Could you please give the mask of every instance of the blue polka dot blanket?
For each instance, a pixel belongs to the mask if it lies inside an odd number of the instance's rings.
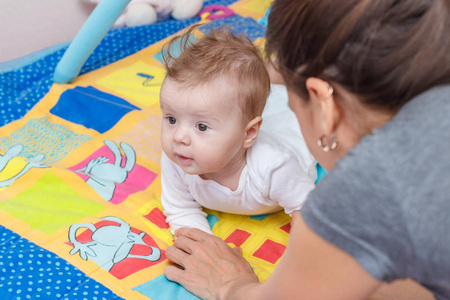
[[[159,92],[165,74],[160,51],[167,39],[191,24],[200,23],[198,35],[226,24],[235,33],[244,33],[258,45],[264,46],[265,18],[271,0],[218,0],[205,2],[203,6],[215,5],[212,19],[205,15],[182,21],[172,19],[146,26],[110,30],[82,66],[79,76],[71,83],[54,83],[53,76],[56,67],[65,53],[66,48],[45,55],[37,59],[0,73],[0,299],[139,299],[146,300],[199,299],[179,285],[164,278],[164,270],[169,264],[164,252],[173,242],[174,238],[166,221],[160,199],[161,192],[160,165],[161,148],[159,135],[161,123]],[[244,255],[262,282],[268,278],[284,252],[290,231],[290,217],[283,212],[252,216],[235,215],[205,209],[212,231],[231,245],[242,247]],[[230,8],[234,14],[224,14],[220,7]]]

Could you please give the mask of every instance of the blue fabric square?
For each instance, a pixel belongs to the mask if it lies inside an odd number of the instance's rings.
[[[259,221],[263,221],[268,215],[269,214],[262,214],[260,215],[254,215],[249,217],[252,219],[254,219]]]
[[[45,117],[38,119],[31,119],[23,126],[14,131],[11,135],[0,138],[0,148],[5,151],[14,147],[21,146],[20,156],[25,157],[30,159],[38,155],[45,155],[41,162],[50,164],[55,163],[66,157],[71,152],[92,139],[91,137],[83,134],[78,134],[59,124],[52,123]]]
[[[163,275],[161,275],[146,283],[136,287],[132,289],[137,291],[153,300],[171,300],[175,299],[192,300],[198,300],[200,299],[183,288],[182,286],[175,282],[170,281]]]
[[[315,182],[316,185],[327,173],[327,171],[319,164],[316,165],[316,166],[318,177],[316,181]]]
[[[207,216],[207,220],[209,224],[212,230],[215,225],[219,220],[219,219],[216,215],[212,214],[210,214]]]
[[[69,89],[62,93],[58,102],[50,111],[53,114],[71,122],[76,123],[103,133],[115,126],[116,124],[124,115],[133,110],[140,110],[139,108],[131,104],[125,100],[116,96],[101,91],[93,87],[82,87],[78,86],[73,89]]]

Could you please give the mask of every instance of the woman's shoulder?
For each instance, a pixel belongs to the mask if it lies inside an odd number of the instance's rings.
[[[400,178],[411,179],[411,176],[400,176],[405,173],[411,175],[430,171],[432,167],[439,168],[439,164],[450,163],[450,160],[446,159],[447,155],[443,149],[450,149],[450,104],[450,84],[431,89],[417,96],[404,106],[391,121],[380,128],[373,131],[373,133],[361,139],[360,143],[353,148],[345,159],[367,167],[384,166],[388,173],[392,172],[396,176]],[[450,177],[450,167],[447,173]]]
[[[432,274],[436,269],[445,270],[445,279],[450,281],[450,261],[444,258],[450,246],[450,220],[448,216],[450,205],[448,198],[450,191],[450,163],[447,150],[450,146],[450,122],[448,116],[450,112],[450,87],[441,87],[418,96],[402,109],[392,121],[361,140],[318,185],[303,208],[303,214],[309,226],[326,238],[356,257],[367,257],[361,263],[373,276],[381,280],[391,280],[404,277],[413,277],[420,281],[424,274]]]

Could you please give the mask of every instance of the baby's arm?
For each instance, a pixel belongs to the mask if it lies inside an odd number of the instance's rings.
[[[161,175],[162,189],[161,202],[163,206],[166,219],[171,228],[171,232],[174,233],[176,229],[184,227],[193,228],[197,228],[208,233],[212,234],[209,224],[206,218],[207,214],[202,211],[202,206],[194,200],[189,191],[187,184],[184,183],[180,174],[181,170],[177,170],[176,165],[163,153],[161,160]]]
[[[300,162],[293,156],[287,156],[287,155],[278,161],[268,177],[267,187],[268,185],[270,187],[269,194],[269,198],[279,204],[287,214],[291,215],[293,211],[300,210],[305,202],[310,191],[311,191],[316,187],[313,181],[304,170]]]

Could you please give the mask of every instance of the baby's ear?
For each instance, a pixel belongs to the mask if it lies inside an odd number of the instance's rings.
[[[250,148],[253,144],[254,143],[259,132],[260,127],[262,123],[262,117],[258,116],[251,120],[247,125],[245,129],[245,140],[243,146],[245,148]]]

